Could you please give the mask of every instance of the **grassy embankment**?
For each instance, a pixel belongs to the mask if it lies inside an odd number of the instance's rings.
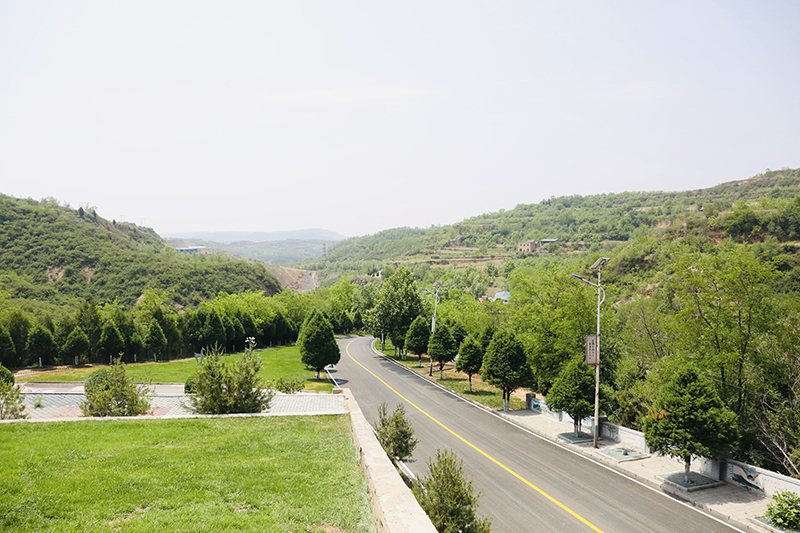
[[[262,368],[260,375],[265,381],[280,378],[292,378],[305,380],[305,390],[322,391],[331,391],[334,386],[321,375],[321,380],[316,380],[316,373],[303,365],[296,345],[256,350],[256,354],[262,359]],[[126,365],[129,373],[134,381],[160,383],[183,383],[197,370],[198,365],[194,358],[173,361],[136,363]],[[17,382],[41,382],[58,381],[77,382],[84,381],[93,371],[108,365],[89,365],[78,367],[65,367],[22,374],[16,377]],[[230,361],[243,357],[243,353],[222,356],[222,361]]]
[[[0,531],[32,532],[37,531],[129,532],[178,531],[208,532],[229,531],[252,532],[376,532],[375,523],[370,509],[365,478],[361,471],[347,416],[286,417],[106,421],[0,424]]]
[[[438,364],[434,362],[432,379],[444,386],[461,394],[477,402],[494,409],[503,409],[502,393],[494,387],[482,381],[480,375],[472,375],[472,392],[469,392],[469,380],[466,374],[454,371],[454,363],[447,363],[444,368],[443,379],[439,380],[439,371]],[[386,350],[380,350],[380,342],[376,341],[375,347],[379,351],[420,374],[428,375],[430,371],[430,358],[426,355],[422,355],[422,368],[419,367],[419,357],[408,353],[406,361],[394,355],[394,347],[388,338],[385,344]],[[525,409],[524,399],[512,397],[510,405],[511,409]]]

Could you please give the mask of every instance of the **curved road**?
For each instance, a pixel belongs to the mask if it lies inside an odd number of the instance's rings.
[[[331,373],[340,385],[350,388],[365,416],[375,426],[378,406],[385,401],[391,411],[401,402],[420,442],[415,450],[410,469],[418,478],[426,474],[428,460],[439,447],[454,450],[464,462],[467,475],[472,476],[475,488],[482,491],[479,513],[492,516],[494,532],[595,532],[666,533],[670,532],[729,533],[739,530],[554,443],[536,436],[446,391],[434,384],[401,368],[371,350],[371,337],[339,339],[342,355],[339,363]]]

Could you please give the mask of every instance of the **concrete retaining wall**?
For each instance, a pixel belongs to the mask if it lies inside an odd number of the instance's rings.
[[[346,398],[346,404],[349,411],[356,445],[359,452],[362,467],[368,480],[369,494],[379,533],[436,533],[436,530],[427,515],[419,505],[411,491],[405,484],[378,441],[350,390],[343,388]]]
[[[760,491],[771,497],[776,491],[787,490],[800,494],[800,480],[732,460],[721,462],[695,456],[692,460],[692,469],[714,479],[731,482],[751,489]],[[600,416],[600,436],[649,453],[653,453],[648,447],[643,433],[621,426],[609,423]],[[526,399],[527,408],[552,417],[560,421],[571,423],[571,418],[564,413],[551,409],[544,401],[536,399],[529,393]],[[591,419],[585,419],[584,425],[591,428]],[[668,457],[682,465],[683,461],[676,458]]]

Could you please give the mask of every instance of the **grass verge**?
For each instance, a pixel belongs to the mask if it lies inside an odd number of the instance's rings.
[[[262,359],[262,369],[259,375],[265,380],[273,380],[281,377],[305,380],[305,390],[322,391],[332,391],[333,385],[325,379],[317,380],[315,371],[308,369],[302,364],[298,346],[284,346],[257,350],[256,354]],[[184,383],[198,368],[197,362],[193,358],[188,359],[160,362],[146,362],[127,365],[129,374],[134,381],[139,382],[151,381],[158,383]],[[17,376],[17,382],[50,382],[54,381],[77,382],[85,381],[92,372],[107,365],[93,365],[81,367],[38,371]],[[225,362],[242,358],[244,353],[224,355],[221,359]]]
[[[374,346],[380,352],[420,374],[424,374],[442,385],[490,408],[503,409],[502,394],[498,389],[482,381],[479,375],[472,375],[472,392],[469,391],[469,379],[467,375],[461,372],[455,372],[453,363],[446,363],[443,374],[443,379],[439,380],[439,371],[437,362],[433,366],[433,375],[429,377],[430,367],[430,358],[426,355],[422,355],[422,367],[419,367],[419,357],[410,353],[405,361],[394,355],[395,349],[387,338],[384,350],[380,350],[379,340]],[[525,401],[516,397],[511,397],[510,409],[525,409]]]
[[[30,532],[39,531],[127,532],[180,531],[205,532],[376,532],[368,498],[366,481],[360,468],[347,416],[285,417],[102,421],[29,424],[0,424],[0,531]]]

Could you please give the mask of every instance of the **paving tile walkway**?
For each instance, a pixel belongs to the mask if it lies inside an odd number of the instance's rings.
[[[25,412],[31,421],[48,421],[81,418],[80,404],[85,400],[82,384],[26,383],[18,383],[24,394]],[[346,414],[345,399],[343,394],[309,393],[300,393],[292,394],[276,394],[264,415],[301,415]],[[148,416],[159,418],[172,418],[196,416],[187,409],[187,398],[182,389],[184,385],[164,384],[156,384],[151,399],[152,411]]]

